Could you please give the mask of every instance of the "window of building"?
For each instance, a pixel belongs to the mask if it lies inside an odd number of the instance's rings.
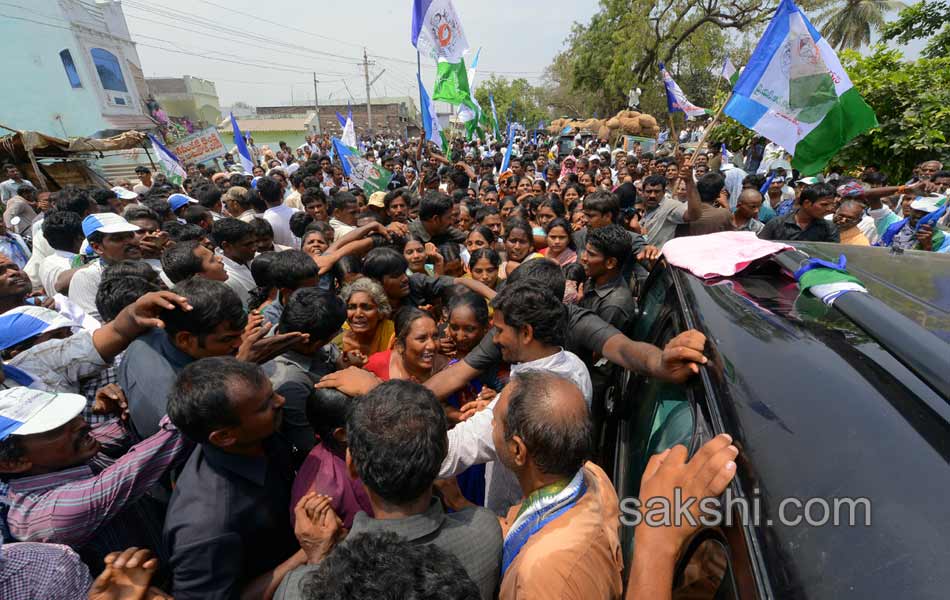
[[[80,78],[70,52],[68,49],[64,49],[59,54],[70,84],[72,88],[81,88],[82,86]]]
[[[91,55],[93,60],[101,82],[104,89],[119,92],[129,92],[117,57],[109,51],[99,48],[92,48]]]

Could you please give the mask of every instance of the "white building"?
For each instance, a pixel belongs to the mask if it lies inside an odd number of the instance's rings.
[[[130,129],[147,129],[154,126],[145,109],[146,86],[139,58],[119,2],[108,0],[15,0],[3,7],[0,23],[0,55],[5,56],[5,88],[0,97],[0,124],[20,130],[35,130],[58,136],[100,136]]]

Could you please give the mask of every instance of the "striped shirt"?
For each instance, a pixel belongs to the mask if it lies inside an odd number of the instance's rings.
[[[51,473],[16,478],[8,481],[9,488],[3,502],[9,505],[7,520],[10,531],[17,540],[66,544],[81,550],[90,546],[90,555],[103,556],[110,551],[122,550],[131,545],[150,547],[161,556],[159,545],[162,511],[145,510],[151,498],[142,498],[175,465],[185,461],[193,447],[165,417],[158,433],[133,446],[129,451],[113,462],[101,454],[88,463]],[[130,432],[116,420],[94,427],[92,433],[104,446],[127,440]]]

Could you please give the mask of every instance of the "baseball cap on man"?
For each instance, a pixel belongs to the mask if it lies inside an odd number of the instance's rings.
[[[113,213],[98,213],[87,216],[82,222],[83,235],[87,238],[92,234],[96,232],[107,234],[139,231],[139,227],[130,223],[120,216]]]
[[[78,394],[49,392],[23,387],[15,387],[8,389],[0,390],[0,441],[11,435],[30,435],[52,431],[68,423],[82,412],[86,404],[86,398]]]
[[[910,207],[913,210],[920,211],[928,213],[932,213],[936,211],[945,203],[946,199],[940,196],[930,196],[924,197],[917,197],[911,202]]]
[[[386,192],[378,191],[371,194],[368,201],[368,205],[379,208],[385,208],[385,202]]]
[[[197,204],[197,200],[184,194],[177,193],[169,196],[168,198],[168,202],[171,208],[172,212],[175,212],[184,206],[190,203]]]
[[[124,200],[133,200],[137,198],[138,194],[125,188],[121,186],[116,186],[110,189],[117,194],[117,198]]]
[[[0,316],[0,351],[5,350],[31,338],[53,330],[69,327],[74,329],[79,327],[79,324],[55,311],[43,307],[30,305],[22,305],[9,310]]]

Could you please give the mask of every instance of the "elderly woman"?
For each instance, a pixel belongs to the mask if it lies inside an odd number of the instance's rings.
[[[364,358],[389,349],[394,333],[394,324],[390,318],[391,308],[385,292],[380,284],[366,277],[362,277],[343,287],[340,296],[347,308],[347,320],[343,326],[343,331],[333,342],[342,352],[359,351]]]

